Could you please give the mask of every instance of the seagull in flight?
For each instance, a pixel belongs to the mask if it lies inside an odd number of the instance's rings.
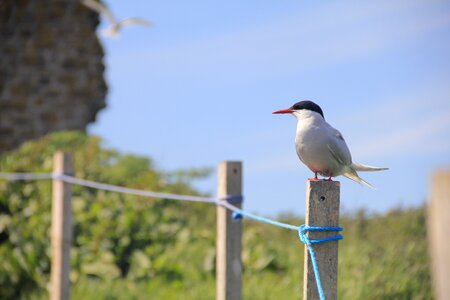
[[[92,0],[81,0],[82,4],[101,15],[105,16],[105,17],[111,25],[105,30],[101,33],[105,36],[114,38],[118,37],[119,31],[123,28],[129,26],[143,26],[148,27],[153,25],[153,23],[144,19],[140,18],[128,18],[120,21],[117,19],[115,17],[109,8],[104,4],[98,1]]]
[[[331,182],[331,178],[342,175],[361,184],[372,187],[368,182],[359,177],[357,171],[374,171],[387,170],[388,168],[375,167],[352,162],[351,154],[341,133],[325,121],[323,112],[319,105],[311,101],[306,100],[294,104],[289,108],[275,111],[273,114],[290,114],[297,118],[297,125],[295,143],[296,150],[299,158],[315,175],[309,180],[318,180],[318,174],[328,178]]]

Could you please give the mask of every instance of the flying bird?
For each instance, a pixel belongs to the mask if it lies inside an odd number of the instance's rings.
[[[102,15],[104,15],[110,24],[110,27],[103,31],[103,35],[109,37],[113,37],[113,38],[117,37],[120,30],[125,27],[134,25],[139,26],[143,26],[148,27],[154,24],[153,23],[144,19],[138,18],[129,18],[119,21],[115,17],[107,6],[98,1],[92,0],[82,0],[82,4],[94,11]]]
[[[375,167],[352,162],[351,154],[341,133],[325,121],[323,112],[319,105],[311,101],[306,100],[297,103],[289,108],[275,111],[273,114],[292,114],[297,120],[297,125],[295,143],[297,153],[301,161],[314,173],[314,177],[308,179],[313,180],[318,180],[317,174],[328,177],[327,181],[336,176],[342,175],[361,184],[371,187],[373,186],[358,176],[357,171],[374,171],[387,170],[388,168]]]

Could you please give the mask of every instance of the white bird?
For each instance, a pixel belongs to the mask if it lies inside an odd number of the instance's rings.
[[[94,11],[100,14],[105,16],[109,23],[111,24],[110,27],[103,31],[103,35],[110,37],[117,37],[120,30],[125,27],[135,25],[148,27],[153,25],[152,23],[144,19],[138,18],[129,18],[119,21],[115,17],[107,6],[98,1],[92,0],[81,0],[82,4]]]
[[[369,183],[359,177],[357,171],[374,171],[387,170],[387,168],[374,167],[352,162],[351,154],[341,133],[326,122],[322,110],[318,105],[311,101],[301,101],[289,108],[276,111],[272,114],[291,114],[297,118],[297,125],[295,143],[297,153],[301,161],[316,175],[309,180],[318,180],[317,173],[331,180],[331,177],[342,175],[359,183],[372,187]]]

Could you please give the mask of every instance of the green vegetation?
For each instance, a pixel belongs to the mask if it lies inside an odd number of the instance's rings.
[[[72,250],[72,299],[215,299],[215,207],[207,204],[181,202],[121,195],[74,186],[73,208],[74,212],[74,244]],[[394,211],[382,216],[368,216],[363,212],[341,218],[345,239],[340,242],[339,299],[432,299],[428,265],[424,210],[420,208],[403,211]],[[51,185],[49,181],[31,182],[8,182],[0,180],[0,299],[46,299],[50,264],[50,249],[49,244]],[[18,150],[0,158],[0,170],[4,172],[50,172],[54,150],[65,149],[75,153],[75,175],[84,178],[142,189],[189,194],[200,194],[192,186],[192,180],[209,175],[208,169],[192,170],[169,173],[158,170],[150,159],[132,155],[125,155],[103,147],[100,139],[73,132],[48,136],[38,141],[26,144]],[[295,232],[245,220],[243,258],[244,266],[244,299],[301,299],[303,248]],[[280,219],[293,224],[301,224],[302,220],[293,216],[285,216]]]

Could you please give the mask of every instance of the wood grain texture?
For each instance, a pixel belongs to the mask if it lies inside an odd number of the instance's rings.
[[[431,260],[433,288],[436,300],[446,300],[450,299],[450,215],[450,171],[436,171],[432,177],[431,186],[431,200],[428,204],[427,219],[427,223],[429,246],[429,252]]]
[[[242,297],[242,264],[241,260],[242,228],[242,221],[235,221],[232,217],[232,212],[221,206],[217,206],[217,242],[216,275],[216,300],[240,300]],[[218,180],[218,197],[223,197],[231,195],[242,195],[242,162],[225,161],[219,165]],[[241,205],[234,205],[240,208]]]
[[[55,179],[53,183],[52,216],[51,239],[52,252],[51,261],[51,285],[50,300],[64,300],[69,299],[70,293],[70,284],[69,280],[70,266],[70,250],[72,242],[72,231],[71,190],[71,185]],[[73,174],[73,168],[72,155],[61,152],[56,152],[54,158],[54,164],[53,173]]]
[[[340,189],[340,182],[334,181],[308,181],[306,191],[306,209],[305,224],[311,226],[339,226]],[[337,300],[338,264],[338,241],[329,242],[313,245],[316,256],[325,297],[328,300]],[[303,296],[303,300],[319,300],[319,294],[317,289],[314,271],[307,247],[305,245],[304,254],[304,273]],[[309,239],[316,239],[331,236],[338,234],[337,232],[308,232]]]

